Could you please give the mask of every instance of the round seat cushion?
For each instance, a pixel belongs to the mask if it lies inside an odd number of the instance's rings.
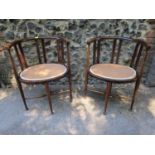
[[[89,70],[92,75],[96,77],[102,78],[106,80],[118,81],[122,82],[120,81],[128,81],[133,80],[136,76],[136,71],[132,68],[127,66],[115,64],[95,64],[90,67],[90,70]]]
[[[67,72],[67,68],[64,65],[60,64],[50,63],[52,64],[41,64],[33,66],[27,68],[23,71],[21,72],[20,77],[23,81],[32,82],[41,82],[51,80],[62,76]]]

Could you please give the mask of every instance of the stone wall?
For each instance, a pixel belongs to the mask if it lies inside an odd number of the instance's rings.
[[[151,48],[149,52],[149,57],[148,70],[147,70],[148,72],[146,78],[146,85],[149,86],[155,86],[155,68],[154,70],[155,66],[155,19],[151,19],[147,21],[150,25],[151,30],[146,33],[146,40],[148,44]]]
[[[45,35],[50,36],[55,35],[64,36],[71,41],[71,57],[72,67],[73,81],[77,84],[82,84],[83,80],[83,75],[85,60],[85,44],[87,39],[94,36],[103,35],[117,35],[129,37],[143,37],[150,28],[146,20],[141,19],[134,20],[136,19],[130,20],[121,19],[115,20],[117,19],[89,20],[78,20],[80,19],[72,20],[43,20],[37,19],[33,20],[23,19],[25,20],[11,19],[4,19],[0,21],[0,44],[6,41],[11,41],[19,38],[35,36],[39,34],[40,36]],[[8,60],[7,56],[3,54],[3,56],[0,56],[0,82],[1,86],[5,84],[10,84],[9,79],[11,78],[10,73],[10,66],[1,67],[5,64],[8,64]],[[5,74],[5,77],[1,75]],[[7,76],[9,78],[4,78]]]

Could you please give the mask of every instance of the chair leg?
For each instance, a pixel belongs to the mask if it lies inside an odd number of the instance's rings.
[[[140,79],[138,79],[135,84],[134,92],[132,98],[130,109],[130,111],[132,111],[135,100],[135,96],[136,96],[140,83]]]
[[[22,86],[22,85],[18,79],[17,78],[17,83],[21,96],[26,110],[29,110],[28,106],[27,106],[25,97],[24,92]]]
[[[47,94],[49,105],[50,106],[51,114],[53,114],[53,110],[51,100],[51,96],[49,88],[49,84],[47,83],[45,83],[45,89]]]
[[[111,92],[112,82],[107,82],[106,91],[105,96],[105,100],[104,113],[105,116],[106,112],[108,104],[110,92]]]
[[[72,99],[72,80],[71,82],[72,78],[71,80],[71,73],[69,69],[68,75],[69,87],[70,100],[71,103]]]
[[[87,95],[87,91],[88,79],[88,75],[89,77],[87,70],[85,76],[84,89],[84,95]]]

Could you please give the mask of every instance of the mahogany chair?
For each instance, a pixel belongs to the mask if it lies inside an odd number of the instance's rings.
[[[101,37],[96,37],[91,39],[87,41],[87,49],[86,53],[87,57],[86,62],[85,87],[84,91],[86,96],[87,92],[87,87],[89,79],[89,75],[90,76],[106,81],[106,87],[104,107],[104,114],[106,114],[106,112],[108,104],[109,97],[113,83],[124,83],[135,82],[135,86],[133,94],[131,103],[130,110],[132,110],[134,103],[136,94],[139,87],[141,78],[143,74],[144,66],[145,63],[147,58],[149,48],[150,48],[145,42],[145,41],[138,39],[134,39],[123,37],[117,37],[99,36]],[[125,53],[129,50],[128,54],[129,58],[127,62],[123,61],[122,61],[125,54]],[[104,54],[109,55],[109,60],[108,58],[107,62],[101,61],[105,59]],[[92,62],[89,61],[92,60]],[[131,48],[130,50],[128,49]]]
[[[28,107],[26,103],[26,99],[27,99],[24,94],[22,83],[27,84],[42,84],[45,86],[45,90],[47,95],[50,108],[52,115],[53,111],[51,99],[51,92],[49,88],[49,82],[56,80],[57,80],[66,76],[67,76],[69,84],[69,88],[70,100],[72,100],[72,90],[71,77],[70,60],[69,41],[61,37],[37,37],[35,38],[29,38],[25,39],[17,40],[13,42],[8,46],[5,47],[8,51],[12,65],[15,76],[21,96],[26,110],[28,110]],[[28,54],[28,49],[30,49],[32,53],[31,52],[31,57],[34,56],[34,57],[31,61],[31,63],[28,58],[27,60]],[[50,62],[48,58],[50,57],[50,52],[53,56],[52,62]]]

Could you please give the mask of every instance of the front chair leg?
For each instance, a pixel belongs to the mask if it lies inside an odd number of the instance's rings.
[[[130,109],[130,111],[132,111],[135,100],[135,97],[137,93],[140,83],[140,79],[137,79],[136,83],[135,84],[134,92],[132,98]]]
[[[51,94],[49,88],[49,84],[47,83],[45,83],[45,88],[47,95],[50,108],[51,112],[51,114],[53,114],[53,110],[51,100]]]
[[[26,110],[29,110],[27,105],[26,102],[25,96],[24,93],[21,82],[17,79],[17,83],[21,96]]]
[[[72,86],[71,75],[71,71],[69,69],[68,75],[69,87],[70,100],[71,103],[72,100]]]
[[[105,96],[105,100],[104,113],[105,116],[106,112],[108,104],[110,92],[111,92],[112,82],[107,82]]]

